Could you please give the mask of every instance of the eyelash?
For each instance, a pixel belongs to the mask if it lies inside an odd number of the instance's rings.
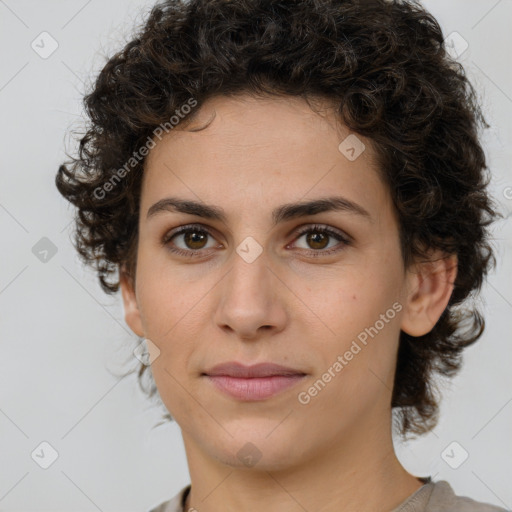
[[[204,249],[196,250],[185,250],[178,248],[169,246],[169,242],[174,238],[179,235],[190,232],[195,232],[210,235],[213,239],[213,235],[206,229],[200,225],[193,224],[179,227],[175,230],[165,235],[162,241],[162,245],[166,247],[171,252],[180,256],[191,257],[199,257],[201,252],[205,251]],[[298,232],[295,240],[310,232],[325,234],[338,240],[344,246],[349,246],[353,243],[345,236],[333,229],[325,226],[316,225],[310,225]],[[332,254],[342,250],[342,248],[336,247],[326,250],[313,250],[309,251],[312,257],[320,257]]]

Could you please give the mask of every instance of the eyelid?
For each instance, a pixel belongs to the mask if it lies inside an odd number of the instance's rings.
[[[328,224],[314,223],[309,222],[297,227],[292,230],[292,235],[296,231],[296,236],[300,236],[307,232],[316,230],[320,231],[324,231],[330,234],[335,235],[339,237],[348,243],[352,243],[354,240],[348,233],[332,226]]]

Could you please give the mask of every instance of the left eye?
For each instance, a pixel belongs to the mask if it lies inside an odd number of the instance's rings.
[[[349,245],[350,241],[339,232],[324,226],[312,226],[300,232],[298,238],[295,240],[299,240],[304,236],[306,243],[310,248],[314,249],[313,253],[321,253],[314,256],[334,252],[341,249],[335,247],[339,244],[334,244],[334,251],[332,245],[329,249],[329,240],[335,239],[343,245]],[[304,250],[310,250],[307,246]]]
[[[214,243],[214,239],[210,232],[203,228],[198,226],[184,226],[165,236],[162,242],[171,252],[184,256],[200,256],[201,250],[219,247]],[[342,250],[338,246],[345,246],[350,245],[350,239],[339,232],[325,226],[311,226],[299,232],[294,244],[304,236],[306,244],[310,247],[298,247],[301,249],[308,251],[314,256],[319,256]],[[335,239],[337,242],[334,246],[329,247],[329,242]],[[213,239],[210,246],[208,248],[208,236]],[[173,240],[180,240],[181,237],[182,242],[181,246]]]

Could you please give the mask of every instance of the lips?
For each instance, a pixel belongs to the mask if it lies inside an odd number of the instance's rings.
[[[246,366],[236,362],[230,362],[217,365],[203,373],[209,376],[224,376],[242,378],[260,378],[276,376],[281,376],[306,375],[303,371],[271,363],[262,363],[250,366]]]
[[[243,401],[257,401],[267,399],[295,385],[307,375],[303,371],[271,363],[262,363],[251,366],[245,366],[236,362],[230,362],[215,366],[203,374],[216,389],[233,398]]]

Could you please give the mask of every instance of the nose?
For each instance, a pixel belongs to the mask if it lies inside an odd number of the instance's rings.
[[[256,260],[249,263],[237,254],[233,254],[233,262],[230,270],[221,282],[218,291],[220,298],[214,316],[215,323],[228,334],[235,335],[240,339],[247,340],[252,340],[282,331],[286,324],[288,315],[285,303],[286,288],[276,276],[276,271],[270,268],[268,260],[264,251]]]

